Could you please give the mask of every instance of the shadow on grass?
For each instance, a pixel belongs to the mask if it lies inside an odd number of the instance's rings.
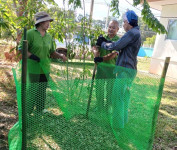
[[[177,85],[172,83],[166,82],[164,87],[163,96],[162,98],[158,116],[157,124],[156,128],[154,144],[153,148],[154,150],[159,149],[172,149],[176,146],[177,128],[177,120],[176,122],[177,110]]]
[[[154,150],[161,149],[173,149],[174,146],[176,146],[177,128],[176,119],[172,119],[172,118],[165,115],[163,113],[159,112],[158,119],[156,127],[154,143],[153,148]]]
[[[117,142],[113,134],[95,125],[88,120],[82,115],[80,115],[76,116],[69,120],[67,120],[61,115],[56,116],[51,113],[48,113],[48,114],[44,116],[40,124],[38,119],[38,123],[37,127],[36,125],[29,127],[34,130],[30,130],[29,129],[31,137],[26,139],[28,139],[28,146],[29,144],[31,148],[42,148],[42,150],[45,146],[50,149],[87,149],[91,150],[102,149],[108,150],[106,149],[117,149],[119,148],[117,144]]]
[[[161,104],[160,110],[164,111],[166,113],[166,117],[170,118],[168,119],[172,119],[177,120],[175,118],[177,114],[176,112],[177,110],[177,106],[175,105],[173,106],[169,104]]]

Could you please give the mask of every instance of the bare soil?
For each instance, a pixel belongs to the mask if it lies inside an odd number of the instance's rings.
[[[13,79],[12,70],[11,71],[12,67],[17,63],[8,62],[1,59],[0,60],[0,149],[3,150],[8,150],[8,133],[11,127],[17,122],[18,118],[18,113],[16,99],[16,93],[15,84]]]

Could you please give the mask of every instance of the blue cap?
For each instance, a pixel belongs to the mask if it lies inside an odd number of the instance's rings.
[[[129,10],[126,12],[126,16],[129,23],[133,20],[138,21],[138,17],[134,11],[133,10]]]

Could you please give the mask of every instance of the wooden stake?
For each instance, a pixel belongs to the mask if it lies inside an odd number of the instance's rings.
[[[22,103],[21,101],[22,107],[22,150],[26,150],[26,118],[27,120],[26,115],[26,86],[27,70],[27,55],[28,47],[28,43],[26,39],[26,26],[24,29],[24,38],[23,43],[22,58],[22,78],[21,76],[22,80],[21,93],[21,99]]]
[[[153,142],[154,138],[155,129],[157,120],[158,114],[159,109],[162,96],[163,92],[164,85],[165,81],[166,75],[170,61],[170,57],[166,57],[163,69],[161,76],[159,88],[158,90],[157,101],[156,105],[154,107],[154,112],[152,121],[152,125],[151,136],[152,136],[149,142],[150,144],[149,143],[149,148],[147,149],[152,149]]]

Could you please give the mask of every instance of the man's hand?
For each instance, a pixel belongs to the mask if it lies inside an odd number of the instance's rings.
[[[55,51],[52,53],[51,53],[50,57],[54,59],[62,59],[64,63],[67,59],[67,57],[63,54],[59,53]]]
[[[31,59],[35,61],[40,62],[40,58],[37,56],[33,54],[32,53],[29,57],[29,59]]]
[[[92,49],[94,56],[95,57],[99,57],[100,55],[100,53],[97,46],[93,46]]]
[[[108,54],[104,56],[103,55],[103,60],[106,61],[108,61],[115,58],[118,54],[118,52],[113,52]]]
[[[94,60],[95,63],[102,62],[103,62],[103,57],[95,57]]]

